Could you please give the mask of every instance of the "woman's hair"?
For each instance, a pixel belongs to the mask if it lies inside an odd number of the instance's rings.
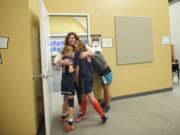
[[[69,45],[65,45],[62,51],[62,53],[63,55],[68,52],[70,51],[74,51],[73,47]]]
[[[80,51],[81,52],[83,52],[87,50],[86,47],[85,43],[81,40],[78,40],[77,43],[78,47],[79,45]]]
[[[80,40],[79,39],[79,38],[75,32],[69,32],[66,37],[65,40],[65,45],[69,45],[68,40],[71,35],[73,35],[76,41]]]

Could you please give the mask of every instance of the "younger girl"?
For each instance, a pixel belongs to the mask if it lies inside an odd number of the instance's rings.
[[[105,123],[107,121],[108,117],[103,111],[99,103],[95,97],[92,91],[93,77],[93,72],[92,68],[91,59],[89,56],[86,57],[82,59],[78,59],[80,60],[75,64],[78,65],[79,65],[79,71],[77,67],[76,70],[76,75],[78,74],[76,81],[78,81],[78,86],[79,84],[82,93],[81,102],[81,109],[79,115],[76,119],[75,122],[77,122],[77,123],[86,118],[87,102],[87,96],[90,101],[93,107],[100,116],[100,119],[101,117],[103,123]],[[80,40],[74,45],[76,51],[75,55],[77,55],[74,57],[79,57],[79,56],[82,52],[86,51],[86,47],[84,43]]]
[[[64,101],[62,111],[61,122],[66,122],[67,120],[67,123],[65,127],[66,130],[69,131],[73,130],[77,127],[73,124],[74,106],[74,98],[75,90],[73,82],[74,82],[74,72],[75,70],[72,64],[70,65],[63,65],[62,68],[62,73],[61,90],[61,94],[65,95],[64,96]],[[73,52],[73,47],[71,46],[65,46],[62,51],[63,57],[62,59],[69,59],[73,61],[72,58],[74,53]]]

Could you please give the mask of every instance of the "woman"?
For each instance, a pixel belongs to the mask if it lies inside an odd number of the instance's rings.
[[[79,38],[76,33],[72,32],[71,32],[69,33],[68,33],[65,39],[65,44],[63,45],[67,46],[65,45],[69,45],[73,47],[75,46],[73,45],[75,45],[78,40],[79,42]],[[54,60],[55,64],[58,65],[67,65],[72,64],[72,61],[67,59],[62,60],[62,54],[59,52],[56,56]],[[80,58],[84,58],[88,55],[93,55],[93,51],[92,51],[91,47],[90,47],[87,45],[86,44],[87,51],[82,53],[80,56]]]

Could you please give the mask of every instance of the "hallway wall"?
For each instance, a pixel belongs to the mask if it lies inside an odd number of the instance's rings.
[[[71,30],[73,29],[73,30],[78,32],[79,33],[86,33],[86,29],[73,17],[64,17],[60,16],[62,17],[56,16],[50,16],[49,22],[50,28],[50,33],[53,34],[65,34]],[[81,18],[85,20],[87,18],[83,17],[85,18]]]
[[[33,38],[31,34],[31,29],[33,24],[33,20],[31,16],[30,5],[29,0],[15,0],[17,1],[9,0],[1,0],[0,5],[0,19],[1,17],[0,25],[0,36],[5,36],[9,37],[8,49],[0,49],[1,54],[3,59],[3,63],[0,67],[0,135],[32,135],[36,133],[38,125],[37,119],[36,102],[35,90],[36,90],[32,76],[34,69],[34,63],[32,45],[37,42],[37,39],[33,41]],[[35,4],[38,1],[34,0]]]

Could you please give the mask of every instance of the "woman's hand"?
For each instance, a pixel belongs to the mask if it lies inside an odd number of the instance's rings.
[[[83,59],[88,56],[93,56],[93,52],[91,48],[86,51],[84,52],[81,52],[79,58],[82,59]]]
[[[68,59],[64,59],[63,61],[63,65],[71,65],[72,64],[72,60],[71,60],[67,58]]]

